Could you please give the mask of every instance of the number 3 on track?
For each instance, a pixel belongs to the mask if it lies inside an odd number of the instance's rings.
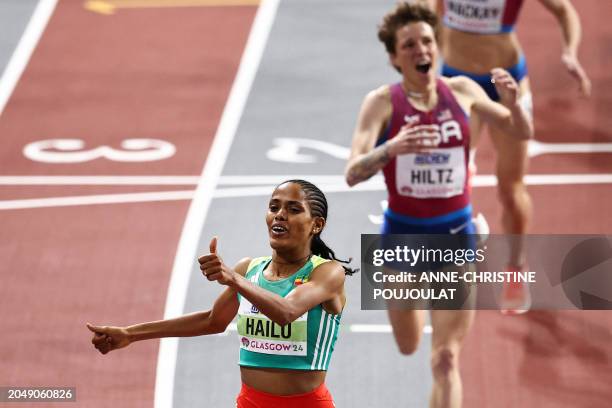
[[[24,147],[23,154],[28,158],[34,161],[48,163],[79,163],[102,158],[114,161],[125,162],[146,162],[166,159],[174,155],[176,149],[174,145],[166,141],[155,139],[127,139],[122,141],[121,146],[122,150],[115,149],[107,146],[101,146],[88,150],[83,150],[85,143],[82,139],[51,139],[29,143]]]

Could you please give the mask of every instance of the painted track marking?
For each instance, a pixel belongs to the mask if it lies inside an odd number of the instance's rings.
[[[171,275],[164,315],[165,320],[183,314],[189,279],[201,232],[213,195],[231,146],[264,51],[279,4],[279,0],[264,0],[258,9],[239,65],[237,74],[233,84],[199,182],[189,209],[178,246]],[[173,392],[178,346],[178,338],[164,338],[160,343],[156,374],[154,404],[156,408],[170,408],[173,404]]]
[[[144,192],[140,193],[114,194],[57,197],[51,198],[34,199],[12,200],[0,201],[0,210],[44,208],[74,206],[108,204],[146,202],[188,200],[193,198],[194,194],[192,189],[187,191]]]
[[[28,63],[33,52],[36,47],[43,32],[56,6],[57,0],[40,0],[38,3],[26,28],[0,79],[0,116],[1,116],[12,93]]]
[[[113,186],[134,185],[197,185],[200,180],[200,176],[109,176],[0,176],[0,185],[5,185],[21,186],[28,185],[32,186],[37,185],[41,186],[64,185],[109,185]]]
[[[172,157],[176,151],[175,145],[165,140],[141,138],[124,139],[121,143],[122,149],[117,149],[107,146],[100,146],[84,151],[85,143],[82,139],[55,139],[43,140],[30,143],[23,148],[23,155],[32,161],[46,163],[80,163],[99,159],[103,159],[121,162],[144,162],[162,160]]]
[[[528,147],[528,156],[533,157],[546,154],[564,154],[587,153],[612,153],[612,143],[545,143],[534,140],[530,140]]]
[[[350,153],[350,148],[335,143],[314,139],[284,137],[273,139],[273,146],[267,150],[266,157],[270,160],[280,162],[303,163],[317,163],[318,157],[312,154],[302,153],[302,150],[313,150],[327,155],[336,159],[344,160],[348,160]],[[573,154],[596,153],[612,153],[612,143],[552,143],[542,142],[535,140],[529,140],[528,149],[528,156],[532,157],[549,154]]]
[[[89,0],[84,3],[83,7],[88,10],[97,13],[105,15],[112,15],[119,9],[139,9],[162,8],[197,7],[215,7],[238,6],[256,6],[260,4],[260,0]]]
[[[106,185],[110,186],[133,185],[197,185],[203,178],[199,176],[181,176],[177,175],[159,176],[123,176],[103,175],[101,176],[0,176],[0,185],[24,186],[29,185],[51,186],[56,185]],[[219,176],[218,185],[229,186],[267,186],[277,184],[285,180],[293,178],[304,178],[325,186],[335,186],[344,185],[344,175],[293,175],[256,175],[234,176]],[[604,184],[612,182],[612,173],[584,173],[582,174],[530,174],[525,176],[525,183],[531,185],[582,184]],[[473,179],[473,186],[478,187],[491,187],[497,184],[495,175],[476,175]],[[382,176],[376,176],[365,182],[382,187],[384,182]],[[348,192],[358,190],[358,186],[350,188],[346,187]]]
[[[294,176],[233,176],[225,177],[167,176],[128,176],[124,178],[113,176],[27,176],[23,178],[8,176],[0,177],[0,185],[130,185],[191,185],[201,182],[196,190],[190,190],[71,196],[14,200],[0,200],[0,210],[103,204],[188,200],[198,196],[200,190],[206,190],[206,204],[200,204],[202,211],[207,211],[211,198],[235,198],[255,196],[267,196],[276,184],[291,178],[301,178],[310,180],[321,187],[327,193],[377,191],[386,190],[382,177],[375,177],[355,187],[349,187],[345,184],[343,176],[292,175]],[[569,174],[559,175],[544,174],[540,175],[526,175],[525,182],[529,185],[612,184],[612,174]],[[495,175],[478,175],[474,178],[473,187],[491,187],[497,184]],[[241,185],[241,187],[232,187],[215,189],[216,184],[223,185]],[[198,239],[199,230],[190,233]],[[198,214],[198,220],[206,214]],[[216,183],[203,181],[220,180]],[[187,281],[180,284],[187,285]]]

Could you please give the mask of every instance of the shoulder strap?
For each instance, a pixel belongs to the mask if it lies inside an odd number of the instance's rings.
[[[326,259],[316,255],[313,255],[310,260],[313,266],[312,268],[313,270],[322,264],[331,261],[328,259]]]
[[[313,270],[319,266],[330,261],[329,259],[326,259],[316,255],[312,255],[309,261],[300,273],[296,275],[295,282],[293,283],[298,284],[304,283],[308,281]]]
[[[259,257],[252,259],[247,268],[247,272],[246,272],[245,276],[248,280],[253,274],[253,270],[255,269],[262,264],[268,261],[268,260],[272,257],[269,256],[265,257]]]

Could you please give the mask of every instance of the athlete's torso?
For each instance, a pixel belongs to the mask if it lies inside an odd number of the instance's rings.
[[[264,315],[244,297],[239,296],[238,331],[240,342],[240,359],[239,364],[243,367],[312,371],[326,371],[329,365],[339,330],[341,314],[330,314],[319,304],[288,325],[280,326]],[[292,275],[282,280],[270,281],[265,278],[264,271],[269,265],[271,257],[256,258],[250,263],[245,278],[255,284],[280,296],[285,297],[299,285],[309,280],[312,272],[315,268],[328,260],[313,255],[302,268]]]
[[[493,67],[510,67],[518,63],[522,50],[514,29],[515,24],[522,4],[522,0],[444,0],[444,6],[441,30],[441,46],[444,62],[452,67],[475,74],[487,74]]]
[[[437,82],[438,103],[430,112],[418,111],[410,104],[400,83],[390,86],[392,113],[389,124],[378,144],[397,135],[402,126],[408,124],[412,125],[435,124],[440,126],[441,139],[437,147],[431,149],[429,153],[413,153],[400,155],[392,159],[383,169],[389,197],[389,209],[395,213],[420,218],[434,217],[455,211],[467,206],[470,201],[469,189],[467,188],[469,173],[467,169],[469,160],[470,138],[468,117],[457,101],[450,88],[439,78]]]

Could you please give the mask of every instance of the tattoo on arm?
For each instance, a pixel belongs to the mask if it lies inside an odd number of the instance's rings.
[[[390,160],[387,144],[383,144],[358,158],[352,165],[349,170],[347,177],[347,182],[351,186],[364,181],[368,179],[374,175],[386,165]]]

